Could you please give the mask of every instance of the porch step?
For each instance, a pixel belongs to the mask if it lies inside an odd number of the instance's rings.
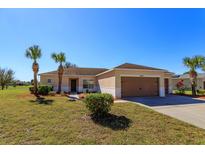
[[[68,97],[70,101],[74,101],[79,100],[79,96],[76,94],[70,94]]]

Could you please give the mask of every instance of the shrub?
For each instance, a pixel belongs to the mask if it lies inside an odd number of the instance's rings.
[[[29,90],[31,94],[34,94],[34,87],[29,87]]]
[[[50,91],[53,91],[53,87],[51,86],[39,86],[38,89],[38,94],[43,95],[48,95]]]
[[[178,91],[175,93],[180,94],[184,94],[185,93],[185,89],[184,85],[183,80],[179,80],[176,85]]]
[[[197,94],[204,95],[205,94],[205,90],[197,90]]]
[[[86,108],[93,114],[97,116],[101,116],[105,115],[111,110],[111,106],[113,105],[114,100],[111,94],[106,94],[96,93],[92,93],[94,94],[90,94],[86,96],[84,101],[86,105]]]
[[[183,89],[179,89],[181,90],[175,90],[175,94],[181,94],[179,95],[185,94],[185,90]]]

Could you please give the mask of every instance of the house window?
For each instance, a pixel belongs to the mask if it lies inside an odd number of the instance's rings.
[[[94,89],[94,80],[83,80],[83,89]]]
[[[52,83],[52,80],[50,79],[48,79],[48,83]]]

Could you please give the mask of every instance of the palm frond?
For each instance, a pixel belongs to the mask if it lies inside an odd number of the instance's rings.
[[[31,58],[32,60],[32,56],[30,51],[28,50],[27,49],[25,55],[27,58]]]
[[[51,56],[52,59],[57,63],[58,63],[58,55],[56,53],[52,53]]]
[[[30,47],[26,50],[25,57],[26,55],[26,57],[34,60],[35,61],[40,58],[41,58],[42,55],[40,47],[38,45],[34,45]]]
[[[56,54],[58,53],[53,53],[51,56],[51,57],[56,63],[60,63],[61,64],[66,61],[66,58],[65,53],[61,52],[60,53]]]
[[[201,68],[204,66],[205,69],[205,57],[203,56],[198,55],[196,56],[189,58],[191,57],[185,57],[183,60],[184,65],[186,66],[190,69],[189,72],[196,72],[196,69]]]
[[[191,58],[187,57],[186,56],[183,60],[183,64],[188,67],[190,66],[191,62]]]
[[[65,62],[66,60],[66,58],[65,53],[61,52],[59,54],[59,58],[60,62]]]
[[[196,56],[192,58],[194,59],[194,61],[197,65],[198,68],[202,66],[203,64],[204,66],[205,61],[205,57],[203,56]]]

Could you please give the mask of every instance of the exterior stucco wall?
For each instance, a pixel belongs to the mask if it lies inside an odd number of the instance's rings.
[[[40,75],[40,84],[43,85],[50,85],[54,87],[54,90],[57,90],[58,82],[58,76],[56,75]],[[48,83],[48,79],[51,79],[53,81],[50,83]]]
[[[93,79],[95,84],[94,87],[93,91],[98,91],[98,87],[97,83],[96,78],[95,76],[65,76],[64,74],[62,81],[62,91],[70,92],[71,88],[70,90],[70,79],[77,79],[77,84],[76,82],[77,87],[77,91],[80,92],[86,91],[85,90],[84,88],[83,90],[83,80],[87,80],[88,78],[88,80]],[[57,91],[58,85],[58,75],[40,75],[40,84],[45,85],[51,85],[53,86],[55,91]],[[52,81],[52,83],[48,83],[48,79],[51,79]]]
[[[174,90],[178,89],[177,88],[176,85],[178,81],[183,80],[184,86],[186,89],[191,89],[191,83],[189,78],[184,78],[186,79],[172,79],[172,85]],[[197,81],[197,87],[195,87],[199,90],[203,90],[204,88],[203,82],[205,81],[205,78],[198,78]]]
[[[122,76],[145,77],[158,77],[159,79],[159,88],[160,96],[165,96],[164,78],[168,78],[169,80],[169,91],[171,94],[172,90],[172,85],[171,75],[169,74],[165,74],[165,73],[161,71],[141,70],[137,70],[125,69],[123,70],[112,70],[103,74],[96,76],[85,76],[75,75],[71,76],[65,75],[63,76],[62,85],[62,90],[65,91],[70,91],[70,79],[77,79],[78,84],[77,82],[78,87],[77,88],[78,92],[84,92],[83,85],[83,80],[86,79],[93,79],[95,82],[94,90],[92,91],[98,91],[104,93],[108,93],[112,94],[114,98],[121,98],[121,78]],[[41,74],[40,77],[40,83],[45,85],[50,85],[54,86],[54,89],[57,90],[58,82],[58,75],[56,74],[51,75],[45,74]],[[48,79],[52,79],[52,84],[48,84]]]
[[[115,99],[116,96],[116,89],[115,84],[116,86],[115,81],[115,73],[116,72],[113,71],[97,76],[99,91],[103,93],[107,93],[112,94]]]

